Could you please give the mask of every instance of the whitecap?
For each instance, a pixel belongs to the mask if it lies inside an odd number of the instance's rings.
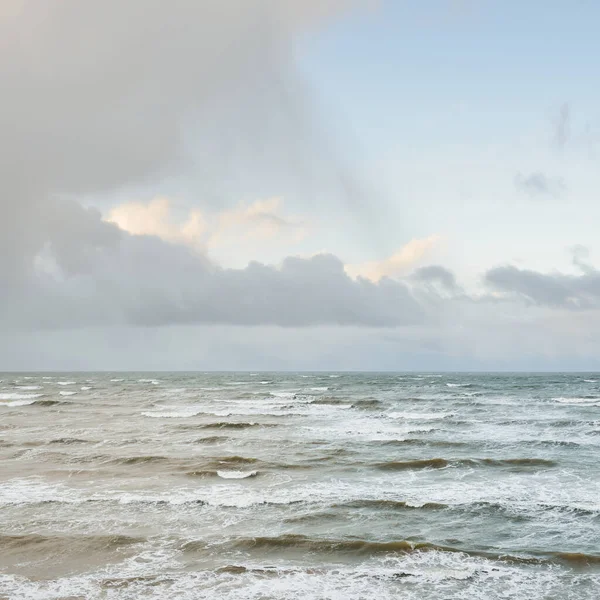
[[[226,479],[243,479],[256,476],[259,472],[255,470],[253,471],[244,472],[242,471],[217,471],[217,475],[221,478]]]
[[[320,387],[313,387],[309,389],[312,391],[316,391],[321,392],[328,391],[330,387],[324,386]]]
[[[16,386],[16,389],[23,390],[39,390],[43,388],[41,386],[37,386],[33,385],[31,386]]]
[[[281,391],[283,392],[270,392],[270,395],[277,398],[293,398],[297,395],[296,394],[295,392],[287,392]]]
[[[83,391],[87,391],[91,389],[91,387],[87,386],[82,386],[80,389]]]
[[[144,416],[154,418],[187,418],[195,416],[201,413],[201,410],[193,409],[181,409],[183,410],[167,411],[144,412],[140,413]]]
[[[111,379],[110,382],[113,383],[122,382],[125,380],[123,379]]]
[[[8,402],[0,402],[0,406],[14,407],[25,406],[30,405],[35,403],[35,399],[31,400],[16,400]]]
[[[71,396],[76,394],[78,392],[72,391],[61,391],[58,393],[62,396]]]
[[[57,384],[62,386],[73,385],[77,383],[74,381],[58,381]]]
[[[599,398],[572,397],[570,398],[566,397],[557,397],[551,399],[562,404],[587,405],[594,405],[598,402]]]
[[[388,414],[389,417],[395,419],[418,420],[432,420],[443,419],[447,417],[452,416],[451,413],[437,413],[397,412],[393,412]]]
[[[14,400],[25,400],[34,399],[38,398],[42,396],[42,394],[30,394],[8,393],[0,393],[0,400],[7,400],[11,401]]]

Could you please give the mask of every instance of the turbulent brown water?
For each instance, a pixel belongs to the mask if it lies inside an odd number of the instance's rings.
[[[0,598],[45,600],[106,599],[367,599],[491,599],[598,600],[600,594],[600,376],[581,374],[236,374],[61,374],[0,374]]]

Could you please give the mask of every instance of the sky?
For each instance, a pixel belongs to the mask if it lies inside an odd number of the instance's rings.
[[[4,0],[0,9],[0,182],[0,370],[600,370],[600,251],[596,226],[600,219],[600,89],[596,75],[600,41],[596,34],[600,5],[593,1],[403,0],[136,0],[81,3],[77,0]]]

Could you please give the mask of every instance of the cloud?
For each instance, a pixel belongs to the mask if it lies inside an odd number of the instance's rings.
[[[241,238],[252,238],[258,240],[263,240],[277,238],[283,236],[289,241],[298,242],[307,235],[307,223],[298,216],[287,216],[283,214],[283,204],[281,198],[271,198],[264,200],[259,200],[249,204],[241,203],[232,209],[223,211],[216,215],[215,219],[216,223],[213,231],[210,236],[209,246],[217,246],[233,242],[239,242]]]
[[[127,202],[111,209],[105,221],[116,224],[120,229],[134,235],[147,235],[156,236],[168,242],[183,244],[204,251],[205,247],[204,240],[207,228],[206,221],[201,211],[194,209],[189,210],[183,222],[177,222],[171,213],[172,202],[167,198],[159,197],[147,203],[137,202]]]
[[[413,239],[391,256],[380,261],[371,261],[363,263],[346,265],[346,272],[353,277],[363,277],[372,281],[378,281],[385,277],[397,277],[401,275],[405,275],[420,261],[429,254],[439,241],[440,237],[435,234],[426,238],[420,239]]]
[[[570,124],[571,118],[570,111],[570,107],[568,103],[563,103],[560,108],[559,114],[555,122],[554,141],[559,149],[564,149],[570,138]]]
[[[600,272],[590,269],[580,275],[570,275],[559,273],[548,274],[530,270],[520,269],[513,266],[505,266],[491,269],[487,271],[484,278],[487,285],[498,291],[508,295],[522,299],[534,305],[573,310],[594,309],[600,307]]]
[[[455,293],[460,290],[454,274],[443,266],[435,265],[418,268],[411,276],[412,281],[428,284],[438,284],[445,292]]]
[[[23,280],[0,299],[1,328],[50,329],[132,325],[145,327],[199,323],[245,325],[310,326],[327,324],[381,327],[417,323],[424,318],[424,311],[405,283],[385,279],[377,284],[362,278],[352,279],[346,274],[343,263],[333,255],[318,255],[308,259],[288,257],[277,267],[254,262],[242,269],[224,269],[190,247],[162,239],[154,235],[133,235],[102,219],[98,212],[65,200],[56,203],[60,210],[53,221],[52,240],[36,257],[36,261]],[[158,213],[165,204],[156,203]],[[173,234],[167,223],[166,234]]]
[[[105,220],[115,224],[121,229],[131,234],[156,236],[167,242],[184,245],[228,264],[248,264],[248,256],[255,256],[261,249],[272,247],[289,252],[290,246],[298,243],[308,235],[309,227],[305,219],[284,214],[283,203],[279,197],[247,203],[243,202],[232,208],[211,213],[179,206],[168,198],[160,197],[148,202],[127,202],[112,208]]]
[[[515,176],[514,182],[517,189],[522,192],[532,197],[546,196],[555,197],[561,196],[566,190],[566,186],[563,180],[557,177],[550,177],[539,171],[526,175],[519,173]]]
[[[167,5],[161,0],[108,0],[83,4],[77,0],[48,0],[42,8],[33,0],[4,0],[0,14],[0,86],[3,90],[0,128],[0,277],[5,281],[23,277],[48,245],[55,247],[48,218],[60,198],[91,198],[141,184],[152,184],[170,178],[188,177],[203,195],[223,209],[232,189],[248,194],[264,191],[265,180],[280,193],[293,188],[299,193],[320,187],[343,200],[347,195],[340,181],[347,177],[358,192],[360,183],[348,174],[319,125],[309,93],[295,67],[293,48],[298,35],[360,2],[308,0],[230,0],[181,0]],[[57,210],[78,210],[74,204],[62,204]],[[73,230],[71,246],[80,237]]]

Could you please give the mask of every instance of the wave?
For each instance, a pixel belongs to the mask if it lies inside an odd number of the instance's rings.
[[[150,411],[142,412],[141,414],[146,417],[155,418],[188,418],[196,416],[202,414],[202,410],[196,409],[181,409],[183,410],[169,411]]]
[[[144,538],[121,535],[103,535],[99,534],[91,535],[57,535],[23,534],[21,535],[0,535],[0,546],[6,554],[26,553],[30,556],[31,552],[37,552],[45,555],[60,554],[64,552],[88,552],[94,550],[111,550],[145,542]]]
[[[225,436],[206,436],[208,437],[199,438],[195,440],[194,439],[194,443],[204,444],[208,444],[219,443],[224,442],[230,439],[229,437]]]
[[[237,539],[230,544],[237,549],[251,550],[255,549],[280,551],[281,549],[300,550],[304,552],[339,553],[349,553],[369,556],[379,554],[406,553],[417,551],[436,550],[457,551],[452,548],[448,548],[427,542],[413,542],[405,540],[384,542],[376,542],[359,539],[343,539],[339,540],[322,538],[312,538],[308,536],[297,534],[285,534],[277,537],[258,537]],[[192,542],[184,545],[184,550],[197,550],[204,547],[204,543]]]
[[[81,444],[94,443],[89,440],[82,439],[76,438],[56,438],[58,439],[53,439],[47,442],[48,445],[57,444],[66,445]]]
[[[33,403],[37,406],[44,406],[46,407],[58,405],[62,405],[71,404],[68,402],[56,400],[47,399],[45,400],[37,400]]]
[[[446,386],[452,388],[456,388],[471,387],[474,385],[471,383],[466,383],[462,384],[458,383],[446,383]]]
[[[44,395],[42,394],[23,394],[12,392],[7,393],[0,393],[0,400],[4,401],[23,400],[35,399]]]
[[[274,424],[266,424],[254,422],[214,422],[216,423],[211,423],[200,425],[199,428],[206,429],[244,429],[253,428],[270,427],[274,427],[278,425]]]
[[[77,394],[77,392],[73,391],[61,391],[58,393],[62,396],[71,396]]]
[[[411,509],[426,510],[440,510],[449,508],[449,505],[441,503],[429,502],[421,504],[413,504],[403,501],[389,500],[365,499],[363,500],[356,500],[345,503],[332,505],[332,508],[339,508],[362,509],[360,508],[386,510],[390,511]]]
[[[402,412],[393,412],[388,414],[389,417],[394,419],[417,420],[434,420],[443,419],[454,415],[451,413],[424,413]]]
[[[226,471],[218,470],[217,474],[220,478],[227,479],[243,479],[251,477],[254,477],[258,475],[258,471],[256,470],[244,472],[245,471]]]
[[[316,398],[309,403],[312,405],[327,405],[338,406],[342,405],[347,406],[348,404],[348,399],[337,398],[331,397],[320,397]]]
[[[386,440],[377,442],[378,445],[383,446],[431,446],[441,448],[462,448],[471,446],[470,442],[465,442],[441,440],[431,440],[420,438],[398,438],[400,439]]]
[[[155,464],[169,462],[174,460],[164,456],[159,456],[147,455],[145,456],[140,456],[122,457],[110,459],[107,462],[111,464],[118,465],[127,465],[150,464]]]
[[[374,464],[374,467],[383,470],[397,471],[398,470],[427,469],[427,468],[434,469],[444,468],[449,466],[449,461],[441,458],[436,458],[432,459],[422,459],[406,461],[392,461]]]
[[[77,383],[74,381],[57,381],[56,384],[59,385],[64,386],[73,385]]]
[[[561,562],[565,562],[571,565],[600,565],[600,555],[593,555],[584,553],[580,553],[558,552],[553,555],[555,559]]]
[[[43,389],[42,386],[32,385],[25,385],[27,386],[17,385],[19,386],[15,386],[15,389],[26,391],[40,390]]]
[[[392,461],[380,463],[376,463],[373,467],[386,471],[412,470],[415,469],[437,469],[449,467],[543,467],[549,468],[557,466],[556,461],[546,459],[532,458],[492,459],[493,458],[473,459],[466,458],[462,459],[454,459],[435,458],[431,459],[420,459],[405,461]]]
[[[457,554],[474,558],[483,558],[504,563],[527,565],[545,565],[558,563],[567,563],[571,565],[585,565],[600,564],[600,556],[592,554],[561,552],[542,552],[536,555],[514,555],[498,552],[470,549],[445,545],[424,541],[400,540],[394,541],[375,541],[351,538],[335,539],[312,537],[300,534],[285,534],[276,537],[263,536],[233,540],[229,543],[234,549],[249,551],[255,550],[279,552],[283,550],[328,554],[335,553],[371,557],[379,555],[420,554],[432,552],[450,554]],[[182,547],[183,552],[204,551],[207,543],[199,540],[185,543]]]
[[[584,396],[580,397],[556,397],[552,398],[552,400],[559,403],[564,404],[584,405],[592,403],[597,403],[600,399],[600,397],[596,396]]]

